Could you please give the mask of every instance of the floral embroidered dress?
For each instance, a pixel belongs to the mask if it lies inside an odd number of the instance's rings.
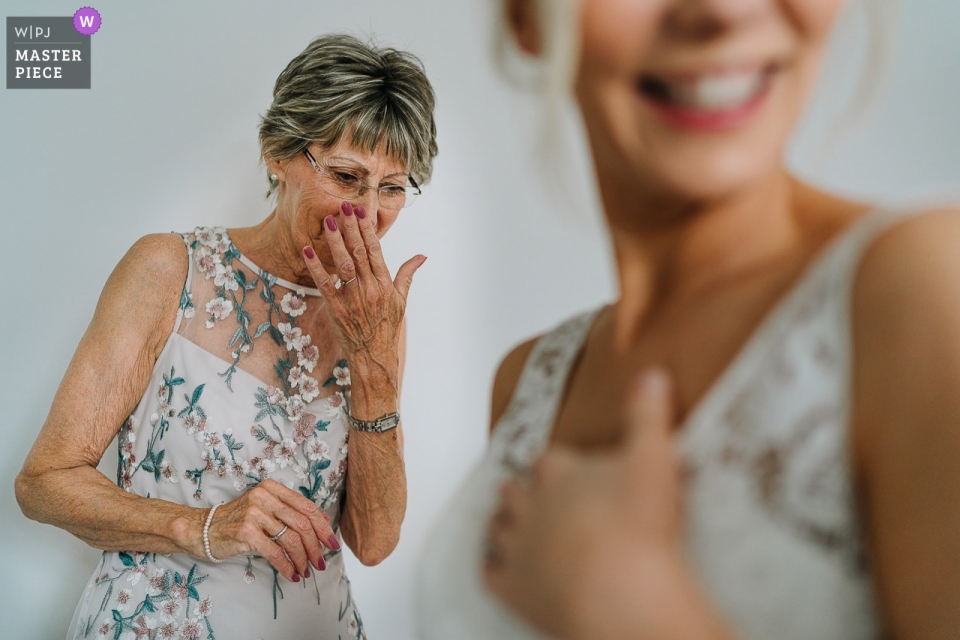
[[[261,270],[234,247],[224,228],[200,228],[184,236],[190,265],[173,331],[158,359],[145,394],[119,432],[118,484],[128,492],[202,508],[233,500],[268,477],[310,498],[329,515],[337,531],[346,472],[348,431],[345,416],[349,400],[350,374],[337,348],[323,354],[307,330],[320,331],[326,323],[318,290],[299,287]],[[164,555],[131,551],[105,553],[86,586],[67,637],[71,640],[135,639],[286,640],[309,638],[346,640],[366,638],[339,552],[326,552],[327,569],[297,583],[288,582],[264,559],[253,553],[217,563],[183,554]]]

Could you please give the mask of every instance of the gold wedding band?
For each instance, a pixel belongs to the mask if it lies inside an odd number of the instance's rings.
[[[269,539],[274,542],[275,542],[288,530],[288,526],[285,525],[276,535],[270,537]]]
[[[348,284],[356,280],[357,278],[355,277],[351,279],[346,281],[340,280],[338,289],[339,288],[343,288]]]

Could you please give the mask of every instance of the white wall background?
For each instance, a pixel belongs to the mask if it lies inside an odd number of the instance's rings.
[[[418,552],[430,524],[484,446],[489,388],[495,365],[509,346],[572,313],[611,298],[613,289],[608,253],[586,177],[558,199],[544,188],[533,159],[536,112],[530,98],[512,89],[493,66],[491,0],[387,0],[254,2],[129,2],[98,0],[104,28],[92,38],[92,90],[0,90],[0,430],[0,618],[3,638],[61,638],[98,553],[64,532],[25,520],[15,502],[11,483],[43,420],[62,373],[92,313],[102,283],[128,246],[144,233],[191,229],[196,224],[253,224],[269,212],[256,141],[257,115],[268,107],[275,77],[315,34],[344,30],[412,51],[422,58],[438,95],[439,156],[432,185],[389,235],[386,248],[394,266],[418,251],[431,258],[415,279],[409,306],[409,354],[403,402],[410,498],[402,542],[394,554],[376,569],[349,562],[355,591],[371,639],[412,639],[411,588]],[[960,4],[953,0],[904,0],[900,51],[891,70],[889,91],[861,126],[836,140],[826,156],[821,139],[852,74],[843,65],[858,39],[838,33],[830,72],[790,158],[802,176],[849,194],[911,200],[960,194]],[[0,16],[73,15],[77,2],[2,0]],[[101,468],[111,475],[112,448]]]

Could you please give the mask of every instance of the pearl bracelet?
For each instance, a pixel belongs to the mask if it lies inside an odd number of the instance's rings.
[[[207,516],[202,535],[203,542],[206,555],[209,560],[215,563],[220,563],[224,561],[212,556],[209,539],[209,530],[214,514],[218,508],[224,504],[222,501],[221,503],[214,505],[210,510]]]

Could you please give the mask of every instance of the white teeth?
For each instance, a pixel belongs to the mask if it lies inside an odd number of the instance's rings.
[[[760,89],[763,83],[763,75],[759,72],[703,76],[694,81],[676,82],[671,82],[666,85],[672,101],[686,106],[710,109],[717,109],[731,107],[745,102],[756,94]]]

